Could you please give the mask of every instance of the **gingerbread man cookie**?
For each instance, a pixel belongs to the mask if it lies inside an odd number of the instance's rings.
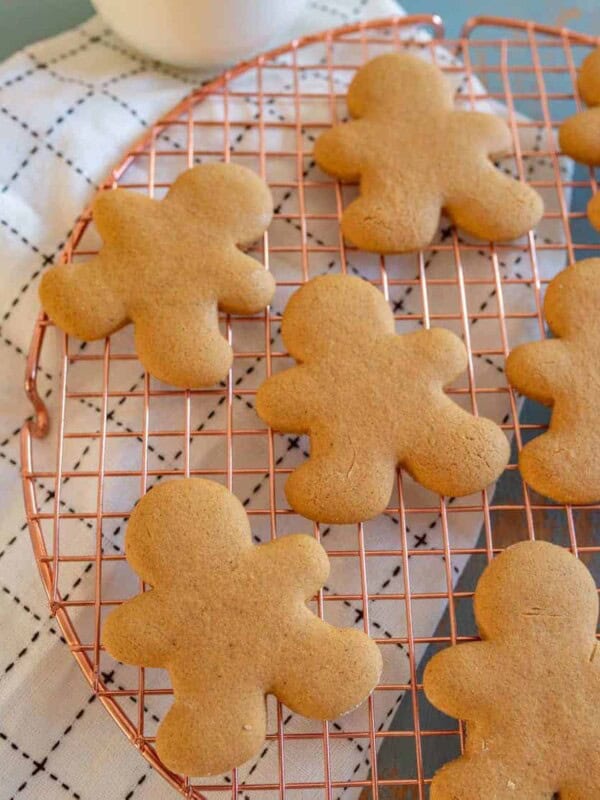
[[[600,704],[600,661],[596,631],[598,615],[598,597],[594,579],[580,561],[563,548],[544,542],[521,542],[494,559],[480,579],[474,597],[475,614],[482,641],[447,648],[433,657],[424,673],[424,691],[432,704],[448,715],[467,721],[466,753],[437,772],[431,785],[430,800],[554,800],[589,800],[600,797],[600,724],[597,717]]]
[[[272,215],[272,199],[267,186],[255,173],[238,165],[213,163],[200,165],[180,174],[162,201],[121,189],[99,193],[93,207],[94,219],[104,243],[99,255],[90,261],[56,266],[43,277],[40,288],[41,303],[51,319],[67,333],[88,341],[103,338],[133,321],[138,357],[149,373],[168,383],[183,387],[209,386],[225,377],[232,362],[231,347],[219,331],[218,309],[231,314],[253,314],[264,310],[274,293],[274,279],[260,264],[237,248],[255,241],[268,226]]]
[[[537,224],[543,212],[542,199],[533,189],[496,169],[490,159],[492,155],[509,152],[512,148],[510,130],[500,118],[486,113],[454,110],[452,91],[442,72],[435,66],[409,54],[388,54],[373,59],[358,71],[349,88],[347,99],[349,112],[355,121],[339,125],[319,136],[315,148],[315,160],[324,171],[345,181],[360,180],[360,196],[345,209],[342,220],[342,232],[353,245],[366,250],[384,253],[411,251],[425,247],[433,240],[443,208],[456,225],[478,238],[489,240],[512,240],[524,234]]]
[[[589,108],[566,119],[561,126],[559,132],[559,140],[562,151],[578,161],[591,166],[600,166],[600,48],[587,55],[583,62],[578,77],[578,89],[583,100]],[[596,228],[600,229],[600,194],[596,194],[590,201],[588,205],[588,215],[591,222]]]
[[[483,489],[500,475],[509,458],[509,445],[501,429],[488,419],[474,417],[455,404],[442,390],[467,368],[467,353],[460,339],[450,331],[438,328],[396,336],[393,315],[382,293],[364,280],[344,275],[327,275],[310,280],[292,296],[283,314],[282,335],[286,347],[300,365],[269,378],[258,390],[257,410],[262,419],[278,431],[308,434],[311,438],[311,458],[292,473],[285,486],[289,504],[303,516],[323,522],[348,523],[369,519],[384,510],[392,492],[397,465],[402,465],[414,478],[428,488],[443,495],[465,495]]]
[[[590,259],[574,264],[558,274],[549,285],[544,302],[544,315],[555,338],[524,344],[514,349],[507,359],[506,372],[509,382],[521,393],[553,408],[549,430],[526,444],[520,453],[520,469],[525,480],[538,492],[559,502],[570,503],[589,503],[600,500],[600,430],[598,426],[598,402],[600,378],[600,259]]]
[[[173,771],[191,775],[219,774],[241,764],[260,751],[266,735],[266,693],[273,693],[292,710],[311,718],[332,719],[357,707],[377,684],[383,663],[377,645],[359,630],[333,628],[313,614],[305,604],[321,589],[329,574],[329,561],[321,545],[309,535],[288,535],[258,547],[252,543],[249,522],[241,503],[221,485],[201,479],[184,479],[157,486],[144,496],[131,515],[125,541],[127,560],[139,576],[153,588],[122,604],[110,614],[103,626],[103,644],[114,657],[126,663],[168,669],[176,700],[158,730],[156,744],[160,758]]]

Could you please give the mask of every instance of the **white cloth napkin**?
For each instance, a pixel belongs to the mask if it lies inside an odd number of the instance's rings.
[[[0,471],[3,523],[0,538],[0,657],[0,751],[3,763],[0,798],[163,798],[177,795],[152,771],[100,707],[63,644],[56,623],[50,618],[34,564],[23,512],[18,464],[18,430],[28,412],[21,386],[25,355],[38,307],[36,287],[40,275],[60,251],[77,216],[111,166],[146,127],[207,76],[185,73],[146,60],[123,45],[96,17],[79,28],[18,53],[0,67],[0,135],[4,157],[0,163],[0,235],[4,253],[1,289],[2,361]],[[291,33],[297,35],[358,19],[399,13],[392,0],[310,2],[308,12]],[[408,507],[431,506],[431,513],[407,515],[409,547],[441,548],[441,524],[434,497],[408,480],[405,497]],[[496,312],[498,300],[494,288],[473,281],[490,278],[492,268],[486,251],[462,252],[469,312]],[[363,780],[370,774],[368,739],[330,739],[332,781]],[[285,780],[291,783],[324,780],[321,741],[296,739],[285,743]],[[371,634],[382,639],[407,636],[404,601],[375,599],[370,605]],[[400,558],[369,557],[367,578],[370,592],[400,594],[406,590]],[[444,560],[434,555],[410,559],[411,592],[446,592]],[[240,782],[272,784],[278,782],[279,748],[275,741],[238,773]],[[448,521],[452,547],[473,547],[483,520],[480,513],[452,513],[459,501],[449,506]],[[328,594],[361,594],[357,558],[333,558]],[[75,600],[93,597],[94,567],[77,564],[61,568],[61,590]],[[422,324],[420,291],[391,283],[389,295],[396,312],[416,316],[398,325],[402,332]],[[387,516],[364,526],[369,549],[400,549],[398,518]],[[248,475],[237,478],[233,489],[250,509],[268,507],[268,476]],[[444,609],[444,599],[413,602],[413,629],[416,637],[431,636]],[[41,365],[40,385],[54,417],[57,382],[56,336],[53,331]],[[382,645],[385,662],[384,683],[407,683],[410,672],[405,645]],[[104,511],[130,508],[139,495],[139,480],[107,481]],[[95,481],[82,479],[64,484],[61,502],[78,511],[95,508]],[[135,400],[112,400],[109,430],[140,430],[140,407]],[[192,408],[192,428],[225,427],[225,404],[205,397]],[[476,383],[485,387],[505,386],[502,356],[483,355],[474,359]],[[97,468],[97,441],[68,443],[64,464],[73,471]],[[181,466],[181,440],[165,438],[151,443],[149,468]],[[460,298],[454,286],[429,284],[430,314],[461,313]],[[498,320],[480,318],[468,326],[473,349],[499,348]],[[140,458],[140,442],[129,438],[107,452],[107,468],[134,469]],[[339,624],[363,626],[361,602],[325,602],[326,619]],[[104,595],[134,593],[137,585],[125,564],[104,573]],[[376,729],[388,726],[403,695],[392,691],[375,693],[374,716]],[[355,527],[329,527],[320,532],[327,550],[354,550],[357,544]],[[523,252],[503,250],[499,265],[503,277],[531,276],[531,265]],[[222,444],[215,440],[191,448],[194,467],[223,466]],[[95,533],[83,521],[63,529],[63,548],[73,536],[73,552],[89,552]],[[70,412],[74,430],[95,430],[99,420],[96,402],[80,402]],[[455,277],[456,270],[452,253],[437,253],[424,261],[428,279]],[[181,428],[182,404],[155,403],[152,427]],[[479,395],[479,412],[503,422],[511,409],[506,394]],[[307,443],[283,435],[276,440],[278,465],[297,464]],[[507,310],[532,310],[534,293],[525,285],[510,285],[503,290]],[[235,366],[234,382],[237,388],[255,388],[263,377],[264,365],[250,361]],[[135,686],[135,672],[104,657],[102,664],[108,686]],[[536,321],[514,318],[507,323],[510,346],[536,335]],[[235,428],[256,427],[257,419],[248,395],[235,398]],[[252,436],[235,451],[236,467],[266,463]],[[378,276],[378,258],[362,253],[350,256],[349,270],[366,277]],[[388,259],[388,274],[394,278],[418,276],[416,256]],[[140,372],[125,361],[111,376],[111,388],[139,386]],[[367,705],[330,727],[335,732],[368,729]],[[81,361],[70,370],[70,388],[90,388],[98,373]],[[106,551],[122,552],[123,524],[109,518],[103,531]],[[298,278],[298,262],[282,253],[270,263],[279,280]],[[284,712],[284,732],[321,731],[321,726]],[[271,244],[289,244],[298,233],[292,221],[272,227]],[[146,712],[146,731],[150,734],[167,705],[158,697],[151,697]],[[529,163],[529,178],[552,180],[553,166],[542,157]],[[544,276],[554,274],[564,263],[563,253],[544,254],[538,267]],[[340,269],[326,252],[311,256],[310,274]],[[279,211],[297,212],[296,195],[281,189],[273,191]],[[333,223],[307,227],[314,242],[336,240]],[[263,347],[262,326],[247,326],[244,347],[252,351]],[[311,529],[305,520],[291,516],[279,520],[279,533]],[[560,223],[550,219],[540,226],[537,236],[561,242]],[[174,127],[161,135],[170,147],[184,146],[185,130]],[[317,69],[307,80],[306,90],[319,91],[326,85],[327,74]],[[253,517],[254,532],[259,541],[269,537],[268,519]],[[54,438],[35,448],[52,469]],[[315,121],[322,111],[307,102],[301,109],[303,122]],[[330,200],[315,193],[310,211],[331,211]],[[528,150],[540,149],[533,130],[524,131],[522,145]],[[134,163],[127,176],[131,182],[146,180],[144,167]],[[250,119],[257,109],[239,99],[236,115]],[[113,337],[115,347],[131,347],[130,329]],[[277,98],[270,112],[287,119],[291,109]],[[325,796],[321,788],[289,794],[311,800]],[[332,796],[352,800],[361,790],[339,788]],[[223,783],[223,791],[209,797],[231,797],[227,777],[208,781]],[[273,307],[281,312],[289,293],[279,290]],[[465,87],[464,75],[455,73],[458,101]],[[456,578],[466,559],[458,555],[451,563]],[[52,484],[48,483],[44,510],[53,508]],[[546,207],[557,210],[558,198],[546,191]],[[438,322],[463,333],[460,320]],[[169,180],[184,166],[183,160],[163,176]],[[82,631],[87,625],[84,612],[75,616]],[[148,685],[165,679],[149,671]],[[449,61],[450,56],[438,47],[437,59]],[[250,792],[244,797],[271,797],[270,793]],[[306,167],[318,180],[319,170],[311,163]],[[134,698],[123,703],[135,714]],[[276,329],[274,349],[283,349]],[[310,127],[305,132],[307,151],[311,143]],[[86,242],[98,243],[92,228]],[[480,109],[503,111],[482,102]],[[316,44],[314,64],[323,55]],[[280,480],[275,491],[283,504]],[[449,236],[444,224],[438,236]],[[339,74],[340,86],[350,77]]]

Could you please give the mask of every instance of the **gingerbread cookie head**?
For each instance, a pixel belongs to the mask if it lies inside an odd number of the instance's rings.
[[[510,240],[523,235],[539,221],[543,212],[542,199],[532,188],[505,175],[492,164],[491,156],[512,150],[510,131],[503,120],[490,114],[454,110],[450,87],[438,67],[409,54],[388,54],[373,59],[357,72],[348,90],[348,108],[354,120],[337,126],[321,135],[315,144],[315,160],[324,171],[341,179],[360,181],[360,196],[347,207],[342,218],[342,229],[347,239],[357,247],[382,253],[403,252],[423,248],[430,243],[437,229],[441,210],[445,210],[456,224],[478,238],[494,240]]]
[[[382,663],[378,648],[362,631],[336,628],[321,620],[305,605],[326,582],[330,566],[323,548],[311,536],[289,535],[259,546],[253,545],[247,515],[238,500],[221,485],[200,479],[171,480],[151,490],[134,509],[128,525],[125,544],[128,562],[151,589],[122,604],[105,619],[102,642],[114,657],[126,663],[168,669],[176,700],[157,731],[156,747],[163,762],[174,771],[192,775],[217,775],[243,763],[260,751],[266,735],[266,694],[273,693],[292,710],[317,719],[332,719],[353,709],[365,699],[379,679]]]
[[[313,279],[292,295],[285,309],[282,322],[282,337],[289,352],[298,362],[326,356],[334,349],[338,351],[346,349],[352,350],[356,346],[364,346],[382,336],[394,333],[394,320],[384,296],[366,282],[359,289],[358,278],[347,279],[334,277]]]
[[[578,559],[571,557],[564,549],[543,542],[535,544],[523,543],[509,548],[501,557],[493,560],[478,583],[474,606],[477,623],[482,638],[486,640],[528,636],[534,631],[540,631],[544,637],[557,636],[563,638],[583,633],[587,641],[594,630],[598,616],[598,597],[595,584],[589,572]]]
[[[390,124],[389,109],[394,108],[394,116],[417,113],[427,115],[432,109],[450,111],[453,106],[452,89],[439,69],[433,64],[411,56],[387,55],[374,58],[358,70],[348,90],[347,103],[350,115],[354,118],[368,117],[379,118],[386,124]]]
[[[232,349],[219,331],[218,310],[234,314],[251,314],[263,311],[274,293],[274,278],[256,261],[238,249],[259,237],[269,224],[273,205],[268,188],[256,174],[238,165],[215,163],[197,166],[181,174],[161,201],[120,189],[99,193],[92,210],[104,244],[97,257],[88,262],[58,265],[44,275],[39,289],[43,307],[56,324],[68,333],[86,340],[104,338],[130,322],[134,323],[137,353],[144,367],[155,377],[179,387],[209,386],[225,377],[232,361]]]
[[[233,164],[213,163],[187,170],[179,175],[167,197],[178,206],[182,214],[188,213],[194,216],[213,232],[215,237],[233,241],[238,246],[248,246],[260,238],[270,223],[272,215],[272,198],[268,187],[257,174],[246,168]],[[207,235],[198,224],[200,237]]]
[[[443,391],[467,366],[466,350],[458,337],[444,329],[422,330],[401,336],[395,335],[393,314],[383,295],[367,281],[345,275],[325,275],[307,282],[290,300],[283,315],[282,330],[284,343],[299,365],[271,377],[259,389],[256,408],[260,417],[277,431],[309,434],[311,442],[311,457],[291,474],[284,488],[290,505],[304,516],[321,522],[350,523],[372,518],[385,509],[393,488],[397,465],[403,466],[415,479],[433,491],[451,496],[465,495],[482,489],[498,477],[508,460],[509,446],[503,432],[490,420],[474,417],[454,403]]]
[[[594,580],[584,565],[566,550],[549,543],[529,541],[515,545],[494,559],[479,581],[474,598],[476,621],[483,641],[449,647],[432,657],[424,672],[424,691],[432,704],[449,715],[467,721],[465,755],[441,768],[434,777],[430,793],[431,800],[498,799],[551,800],[556,796],[577,800],[600,796],[600,728],[596,711],[600,698],[600,663],[596,633],[598,614],[598,596]]]
[[[600,436],[597,423],[598,383],[600,379],[600,325],[597,310],[600,305],[600,259],[589,259],[574,264],[557,275],[548,286],[544,303],[544,314],[554,337],[518,346],[510,354],[506,363],[506,373],[509,381],[520,393],[553,408],[549,430],[526,443],[520,453],[519,463],[522,476],[532,488],[541,494],[563,503],[590,503],[600,500]]]

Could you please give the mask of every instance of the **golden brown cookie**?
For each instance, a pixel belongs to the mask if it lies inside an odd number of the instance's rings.
[[[522,542],[506,550],[485,570],[477,586],[474,601],[476,619],[483,641],[452,646],[435,655],[424,670],[424,691],[432,704],[448,715],[467,721],[465,755],[438,770],[431,786],[430,800],[554,800],[589,800],[600,797],[600,761],[598,708],[600,704],[600,660],[597,640],[598,598],[595,582],[585,566],[567,550],[545,542]]]
[[[598,426],[598,404],[600,382],[600,259],[589,259],[574,264],[558,274],[548,286],[544,304],[544,316],[555,338],[524,344],[514,349],[507,359],[506,372],[509,382],[521,393],[553,409],[549,430],[526,444],[520,453],[520,470],[525,480],[538,492],[559,502],[570,503],[589,503],[600,500],[600,430]]]
[[[360,196],[345,209],[342,220],[342,232],[351,243],[363,249],[383,253],[403,252],[423,248],[431,242],[439,224],[440,212],[443,208],[454,223],[476,237],[488,240],[509,240],[519,237],[536,225],[543,213],[542,200],[535,190],[496,169],[490,159],[492,155],[509,152],[512,148],[510,130],[501,118],[485,113],[454,110],[451,88],[438,67],[409,54],[388,54],[373,59],[358,71],[350,86],[347,97],[348,109],[354,121],[339,125],[321,135],[315,145],[315,160],[324,171],[345,181],[360,180]]]
[[[465,495],[483,489],[500,475],[509,458],[509,445],[501,429],[488,419],[475,417],[461,409],[442,390],[467,368],[467,353],[460,339],[448,330],[439,328],[396,336],[393,315],[382,293],[364,280],[344,275],[327,275],[310,280],[292,296],[283,314],[282,335],[286,347],[300,365],[269,378],[257,392],[257,412],[275,430],[306,434],[311,437],[311,458],[292,473],[285,486],[289,504],[305,517],[323,522],[350,523],[368,519],[384,511],[391,494],[398,464],[402,466],[422,485],[445,496]]]
[[[211,163],[197,166],[180,174],[162,201],[119,189],[100,193],[94,203],[93,216],[104,243],[99,255],[90,261],[56,266],[43,276],[40,288],[41,303],[51,319],[67,333],[87,341],[104,338],[133,321],[138,357],[148,372],[165,382],[184,387],[210,386],[225,377],[232,362],[232,350],[218,328],[218,309],[231,314],[253,314],[265,309],[274,292],[274,279],[260,264],[237,248],[254,242],[268,226],[272,215],[272,200],[268,187],[255,173],[236,164]]]
[[[587,55],[583,62],[578,77],[578,87],[580,95],[589,108],[566,119],[559,128],[559,139],[561,150],[579,162],[593,166],[600,166],[600,48]],[[600,197],[595,196],[588,205],[588,215],[591,222],[596,228],[600,229]]]
[[[122,604],[104,621],[103,644],[114,657],[127,663],[168,669],[176,700],[158,730],[156,745],[160,757],[171,770],[191,775],[219,774],[239,765],[258,753],[265,739],[266,714],[265,695],[272,692],[291,709],[311,718],[332,719],[353,709],[365,699],[376,684],[383,664],[377,645],[361,631],[335,628],[315,616],[305,604],[325,584],[330,564],[323,548],[312,536],[288,535],[263,545],[253,545],[248,518],[240,502],[221,485],[201,479],[174,480],[152,489],[133,511],[127,529],[125,545],[128,563],[152,589]]]

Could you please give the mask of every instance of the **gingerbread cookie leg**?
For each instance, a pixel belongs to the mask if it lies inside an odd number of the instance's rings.
[[[560,432],[554,424],[550,433],[539,436],[526,444],[521,452],[519,462],[520,469],[525,480],[535,491],[560,503],[590,503],[598,500],[598,486],[600,486],[600,470],[598,466],[597,451],[600,444],[596,436],[580,437],[567,430]]]
[[[524,231],[535,227],[543,213],[543,203],[540,196],[528,186],[500,172],[491,163],[485,162],[478,167],[469,170],[467,182],[462,181],[451,191],[444,205],[454,223],[474,236],[483,240],[510,241],[522,235]]]
[[[420,428],[419,434],[415,436],[409,452],[401,454],[401,463],[418,482],[433,491],[446,496],[464,496],[480,490],[494,481],[506,466],[510,453],[509,443],[499,427],[489,419],[473,417],[444,395],[436,406],[432,407],[426,421]]]
[[[361,182],[361,196],[355,200],[345,209],[341,224],[344,235],[355,246],[364,250],[382,253],[409,252],[426,246],[433,238],[438,226],[440,215],[439,205],[430,202],[430,198],[415,192],[413,187],[394,182],[393,188],[386,192],[385,187],[388,179],[378,175],[374,180],[369,172],[369,179],[365,176]]]
[[[392,491],[395,474],[395,462],[389,459],[389,454],[382,456],[373,452],[356,452],[349,440],[335,442],[313,434],[310,459],[297,468],[288,478],[285,488],[286,496],[291,506],[303,516],[326,523],[350,523],[369,519],[380,513],[386,506]]]
[[[215,775],[228,771],[232,764],[241,764],[251,758],[260,748],[266,733],[266,708],[263,692],[259,689],[240,690],[239,682],[230,686],[222,676],[213,674],[207,677],[207,690],[193,695],[182,691],[183,700],[176,700],[158,730],[156,743],[159,756],[172,770],[188,775]]]
[[[336,628],[317,618],[307,609],[301,635],[289,636],[282,654],[281,678],[275,682],[275,694],[291,709],[307,717],[317,719],[334,719],[358,706],[378,679],[382,663],[377,645],[358,630]],[[314,653],[319,653],[319,661],[314,658]]]
[[[477,755],[475,762],[457,760],[446,765],[437,772],[431,785],[430,800],[517,800],[552,800],[554,793],[551,789],[540,789],[539,783],[535,782],[528,785],[523,782],[521,765],[515,770],[510,770],[510,765],[492,760],[483,752]],[[518,783],[513,779],[519,774]]]
[[[102,258],[95,258],[87,262],[62,265],[58,268],[53,268],[43,276],[39,291],[43,307],[50,318],[61,328],[69,334],[88,341],[101,339],[113,333],[129,322],[126,306],[121,296],[113,291],[106,281]]]
[[[233,360],[231,348],[218,329],[217,308],[209,302],[203,309],[200,302],[184,304],[180,301],[173,307],[165,297],[161,301],[151,308],[151,313],[136,318],[135,334],[136,348],[140,360],[148,372],[164,382],[187,388],[209,386],[225,378]]]

